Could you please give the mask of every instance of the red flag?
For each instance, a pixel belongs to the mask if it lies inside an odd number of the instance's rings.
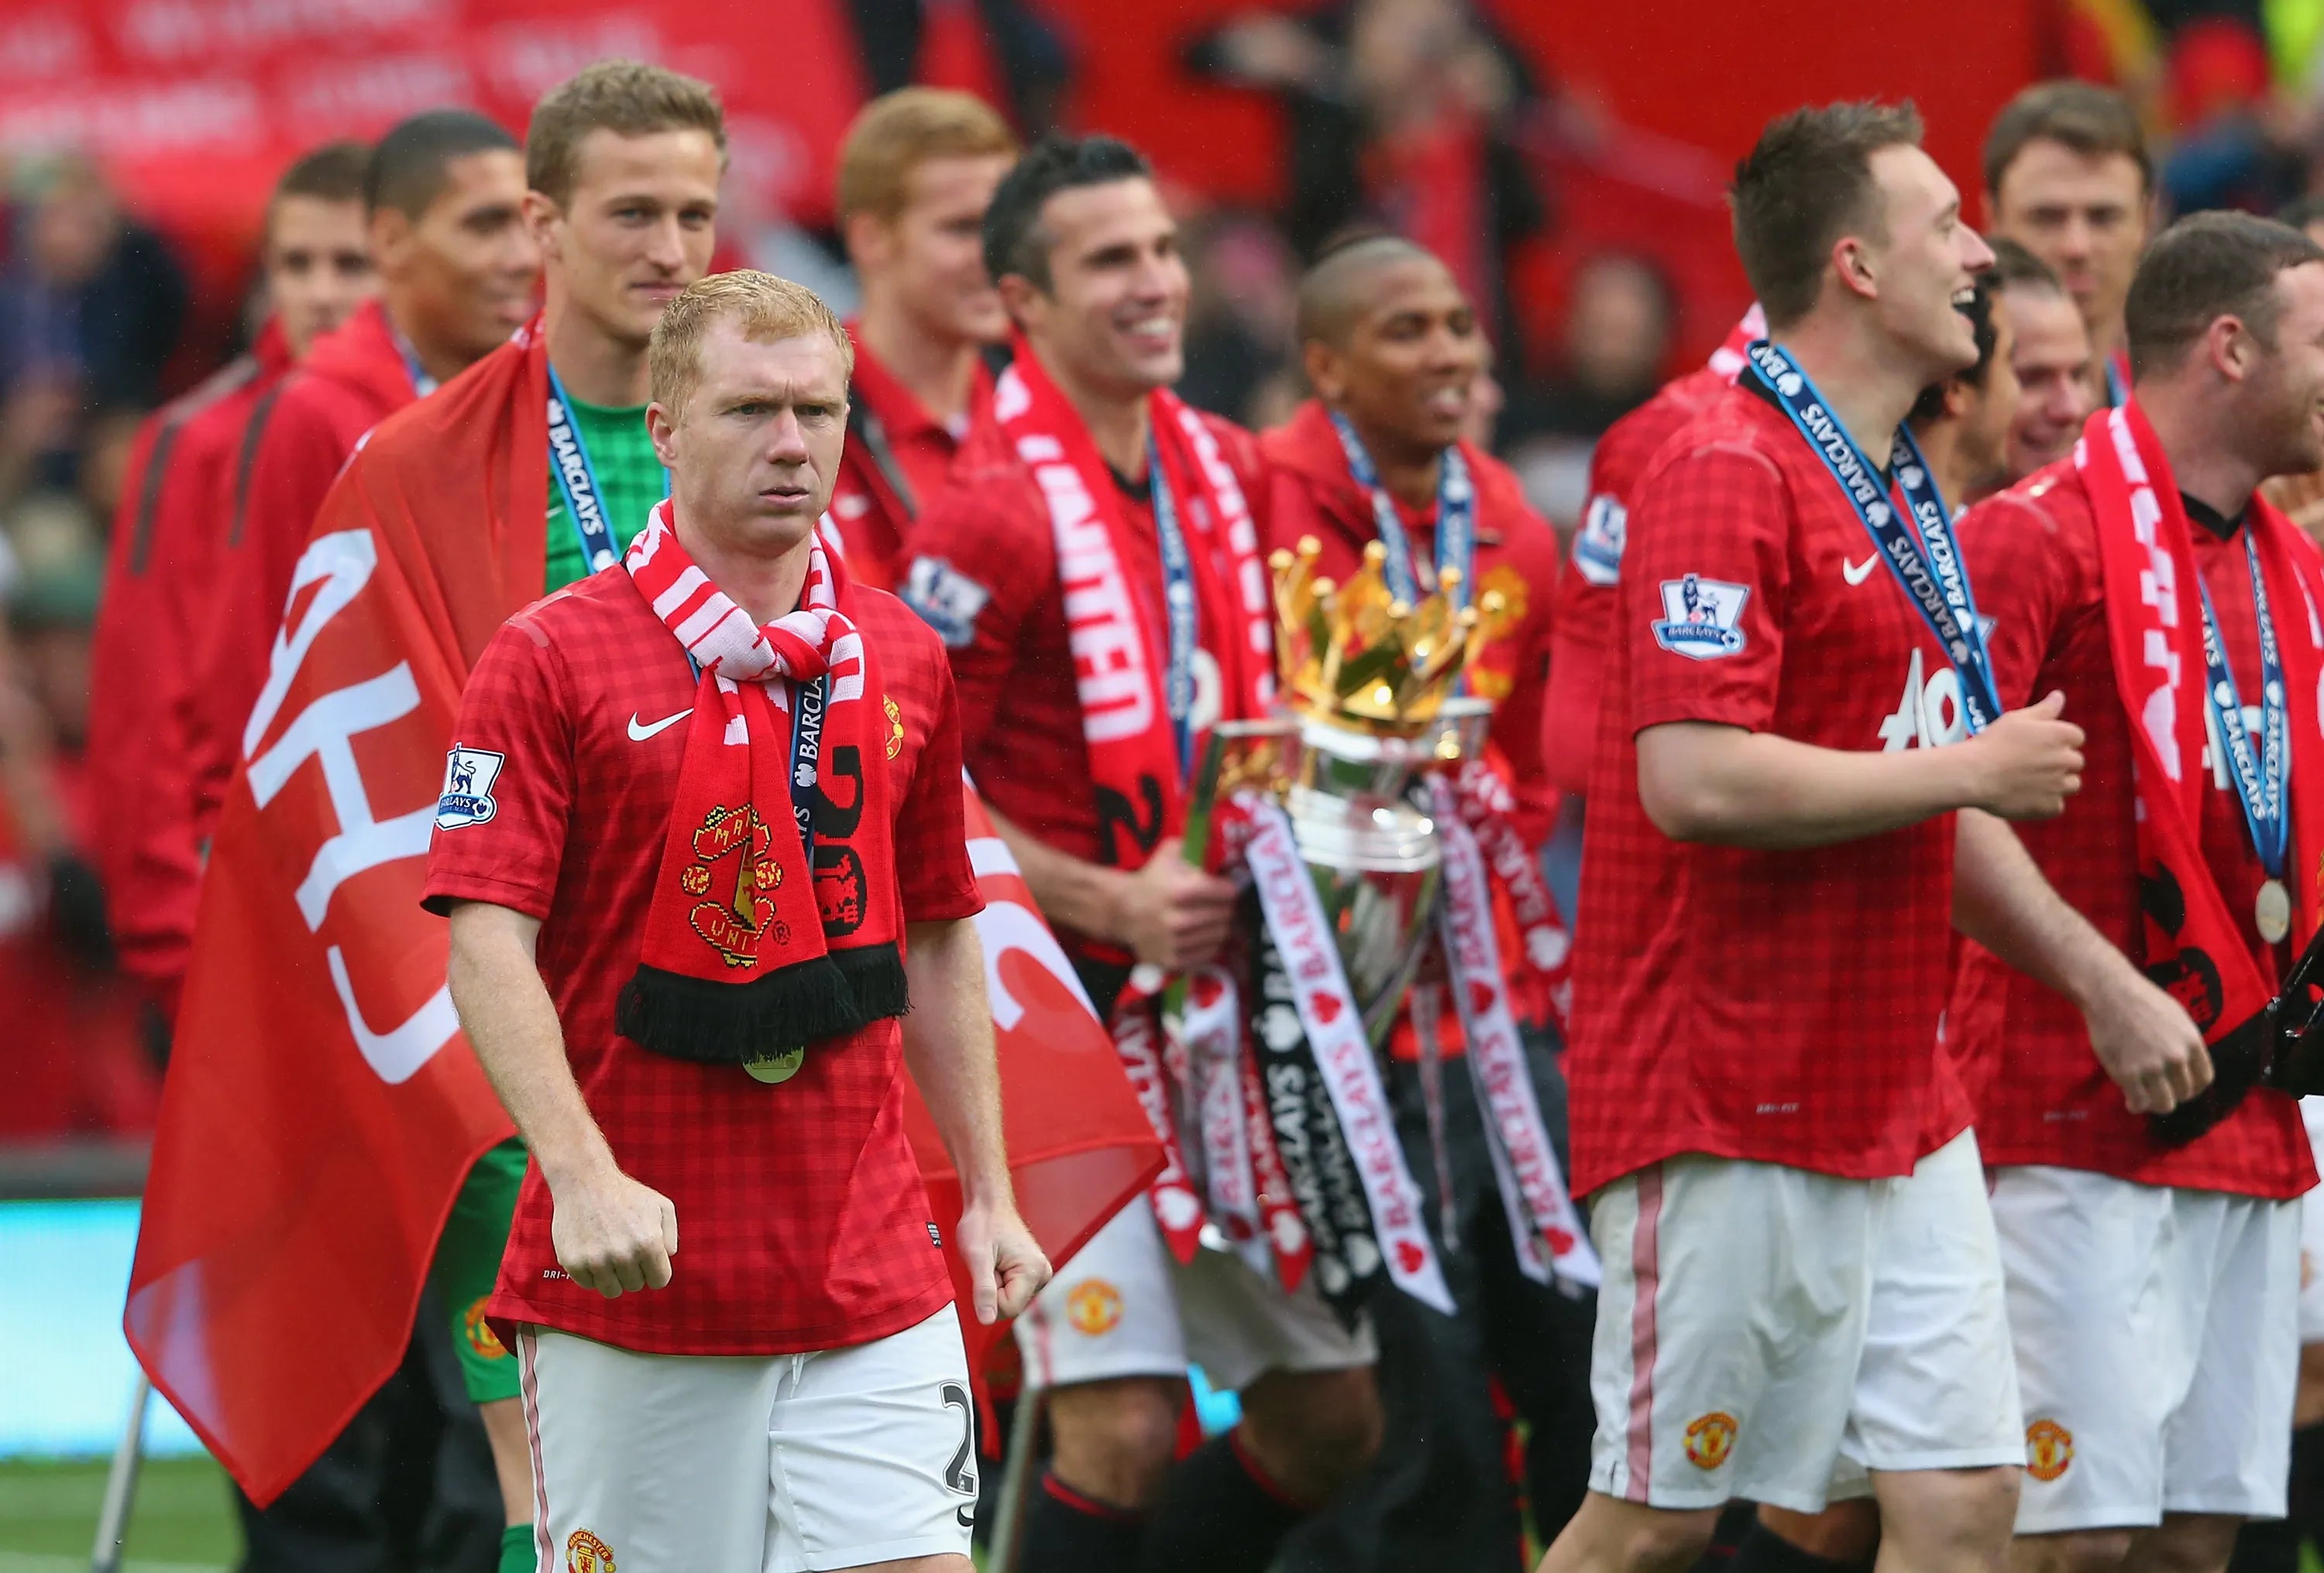
[[[460,691],[474,659],[503,620],[537,597],[542,579],[546,380],[536,335],[528,335],[376,429],[332,487],[302,559],[215,840],[152,1161],[124,1328],[143,1367],[246,1493],[271,1502],[318,1456],[401,1359],[439,1231],[471,1164],[510,1128],[456,1023],[445,984],[448,929],[419,907],[429,837]],[[981,811],[978,866],[993,906],[983,923],[1018,1189],[1029,1222],[1053,1256],[1073,1250],[1146,1181],[1157,1154],[1108,1050],[1074,1047],[1096,1023]],[[936,1217],[957,1217],[958,1189],[947,1169],[929,1170]],[[923,1111],[914,1115],[917,1151],[940,1154]]]
[[[974,921],[982,940],[1001,1078],[1005,1131],[1019,1210],[1053,1264],[1061,1264],[1145,1188],[1162,1165],[1161,1150],[1120,1069],[1113,1046],[975,791],[964,783],[964,811],[972,860],[987,907]],[[937,1217],[957,1217],[962,1204],[959,1187],[929,1113],[916,1095],[906,1101],[906,1125]],[[970,1370],[981,1374],[984,1354],[1005,1329],[979,1326],[957,1254],[950,1255]]]

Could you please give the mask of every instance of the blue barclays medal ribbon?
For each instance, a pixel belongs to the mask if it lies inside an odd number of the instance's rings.
[[[1382,485],[1369,453],[1351,423],[1338,412],[1330,412],[1355,483],[1370,495],[1378,534],[1388,551],[1382,571],[1391,596],[1411,606],[1435,591],[1438,584],[1419,585],[1414,552],[1396,504]],[[1458,569],[1461,578],[1450,598],[1455,611],[1471,604],[1473,593],[1473,570],[1476,537],[1474,486],[1457,443],[1446,446],[1442,454],[1436,514],[1434,566],[1438,575],[1447,567]]]
[[[1182,777],[1192,767],[1193,721],[1195,694],[1194,657],[1200,640],[1200,621],[1192,559],[1155,440],[1149,433],[1148,458],[1150,495],[1165,580],[1165,602],[1168,645],[1164,698],[1172,727]]]
[[[549,393],[547,415],[549,467],[580,546],[583,561],[590,573],[610,567],[616,560],[600,490],[582,436],[554,365],[548,366]]]
[[[1909,430],[1900,424],[1892,440],[1891,463],[1912,514],[1909,523],[1892,507],[1878,472],[1830,409],[1808,377],[1782,348],[1763,338],[1747,350],[1752,374],[1766,386],[1830,470],[1903,589],[1942,647],[1959,680],[1963,716],[1971,735],[1997,718],[2002,710],[1965,565],[1951,533],[1951,516]]]
[[[2259,638],[2263,681],[2263,717],[2261,747],[2255,751],[2245,720],[2238,688],[2227,657],[2208,588],[2198,577],[2203,613],[2203,647],[2208,677],[2207,700],[2252,843],[2267,876],[2259,902],[2255,921],[2264,939],[2274,944],[2288,934],[2291,907],[2282,879],[2287,864],[2289,837],[2288,782],[2290,769],[2287,696],[2280,648],[2252,530],[2247,524],[2243,532]]]

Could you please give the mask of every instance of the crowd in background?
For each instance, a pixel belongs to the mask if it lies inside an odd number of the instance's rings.
[[[1358,222],[1403,230],[1445,258],[1485,312],[1497,355],[1494,448],[1517,469],[1536,506],[1563,531],[1574,525],[1592,443],[1677,371],[1688,307],[1722,316],[1740,302],[1685,301],[1665,258],[1612,249],[1569,254],[1545,138],[1590,139],[1595,111],[1464,0],[1334,0],[1300,13],[1258,11],[1185,38],[1179,65],[1189,77],[1277,103],[1285,129],[1285,200],[1271,212],[1180,192],[1194,289],[1182,393],[1192,403],[1262,430],[1280,422],[1302,393],[1291,346],[1292,292],[1305,257]],[[142,416],[225,362],[262,313],[254,299],[206,299],[177,243],[125,206],[99,163],[72,149],[0,147],[0,1045],[10,1096],[0,1101],[0,1143],[139,1133],[151,1128],[165,1039],[113,967],[89,850],[109,828],[91,819],[78,773],[87,727],[88,643],[129,445]],[[2183,4],[2083,0],[2058,6],[2049,52],[2067,67],[2130,91],[2164,149],[2157,180],[2166,213],[2223,206],[2270,212],[2324,188],[2324,0]],[[948,27],[979,28],[996,97],[1028,132],[1055,117],[1072,51],[1029,0],[980,0],[973,5],[858,0],[853,8],[872,90],[897,86],[954,44]],[[750,227],[721,264],[751,263],[812,283],[844,312],[853,291],[835,240],[775,217]],[[1542,254],[1557,256],[1562,302],[1547,319],[1522,296]]]

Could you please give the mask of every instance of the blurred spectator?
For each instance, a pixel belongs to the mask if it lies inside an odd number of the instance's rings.
[[[914,84],[966,90],[1006,109],[1018,129],[1029,139],[1055,126],[1072,62],[1065,43],[1053,26],[1020,0],[849,0],[871,95],[875,97]]]
[[[2172,212],[2228,208],[2267,214],[2301,191],[2306,175],[2291,120],[2270,97],[2267,50],[2254,21],[2215,14],[2187,22],[2170,40],[2165,64],[2169,116],[2177,132],[2158,171],[2160,188]]]
[[[1275,226],[1256,216],[1226,212],[1193,227],[1186,246],[1192,289],[1185,342],[1185,370],[1176,390],[1191,404],[1259,430],[1266,427],[1253,417],[1254,403],[1271,382],[1279,382],[1287,368],[1292,328],[1296,264]]]
[[[1652,262],[1625,253],[1603,253],[1586,260],[1573,276],[1557,368],[1545,385],[1511,413],[1511,439],[1541,433],[1592,441],[1626,413],[1648,399],[1659,384],[1675,327],[1675,302],[1669,284]]]
[[[89,441],[160,402],[162,369],[176,347],[189,304],[188,279],[168,246],[154,231],[125,217],[98,169],[84,156],[66,154],[23,169],[11,201],[8,264],[0,274],[0,497],[11,496],[31,479],[64,488],[78,486]],[[97,479],[116,475],[108,439]]]
[[[1217,80],[1274,94],[1283,103],[1289,130],[1285,219],[1292,245],[1309,260],[1342,231],[1361,225],[1381,225],[1404,234],[1446,260],[1471,300],[1488,304],[1490,337],[1512,365],[1517,344],[1506,274],[1508,249],[1545,227],[1546,208],[1517,138],[1521,121],[1538,105],[1541,90],[1521,52],[1460,0],[1341,0],[1306,16],[1250,14],[1194,41],[1186,56],[1191,69]]]
[[[141,1048],[140,1009],[134,992],[115,971],[89,851],[100,828],[88,810],[81,763],[87,729],[88,657],[101,567],[94,541],[85,527],[78,552],[60,556],[50,546],[24,568],[8,596],[8,629],[0,635],[0,1000],[6,1001],[9,1027],[0,1056],[0,1138],[45,1138],[140,1133],[150,1130],[160,1096],[158,1070]]]

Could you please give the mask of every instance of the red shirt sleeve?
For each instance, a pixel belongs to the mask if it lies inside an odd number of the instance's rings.
[[[896,818],[893,848],[904,914],[908,922],[946,921],[971,917],[983,909],[983,902],[966,847],[963,790],[962,750],[954,682],[943,661],[930,652],[932,690],[927,732],[914,765],[910,785]]]
[[[949,657],[957,712],[957,747],[974,754],[993,725],[1018,663],[1023,623],[1056,584],[1056,553],[1047,514],[1028,515],[1005,504],[1019,489],[1003,480],[993,496],[986,487],[955,485],[914,526],[909,560],[897,595],[936,633]],[[1025,505],[1038,510],[1038,499],[1028,498]]]
[[[1617,636],[1629,642],[1629,724],[1634,733],[1669,721],[1702,721],[1764,731],[1775,712],[1784,644],[1784,615],[1789,588],[1789,498],[1783,477],[1768,458],[1740,445],[1721,443],[1679,455],[1649,475],[1631,514],[1620,581]]]
[[[2061,550],[2060,525],[2049,510],[2015,494],[2003,494],[1970,508],[1955,527],[1979,615],[1988,626],[1987,643],[2000,702],[2006,709],[2026,706],[2061,622],[2081,597],[2081,568],[2074,553]]]
[[[487,902],[547,919],[561,870],[574,780],[574,731],[565,666],[533,620],[521,616],[503,625],[483,653],[464,691],[432,836],[422,904],[440,914],[464,900]]]

